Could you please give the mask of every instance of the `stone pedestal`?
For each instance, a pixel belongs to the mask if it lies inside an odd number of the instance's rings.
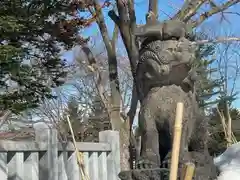
[[[190,161],[189,160],[194,163],[196,167],[194,175],[193,180],[211,180],[215,179],[217,174],[216,169],[216,168],[213,163],[213,158],[209,155],[205,153],[195,152],[188,152],[187,155],[186,162]]]
[[[169,170],[167,169],[159,168],[155,168],[153,169],[137,169],[129,171],[123,171],[118,174],[120,175],[118,175],[121,180],[168,180],[169,172]]]

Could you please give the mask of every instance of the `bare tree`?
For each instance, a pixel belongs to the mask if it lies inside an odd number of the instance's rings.
[[[83,113],[82,121],[88,119],[99,119],[102,117],[90,117],[92,112],[95,105],[94,98],[99,97],[107,112],[108,116],[110,111],[108,107],[112,104],[109,100],[110,89],[108,85],[109,85],[109,81],[107,68],[107,58],[104,52],[94,53],[94,47],[88,44],[84,43],[74,49],[74,55],[72,67],[69,71],[68,80],[63,87],[58,88],[54,90],[57,98],[52,100],[45,100],[40,107],[33,111],[32,112],[36,118],[40,119],[44,119],[54,124],[58,128],[60,128],[59,123],[61,123],[64,118],[64,112],[66,112],[68,108],[67,105],[69,97],[73,97],[77,101],[80,108]],[[119,84],[121,87],[121,101],[120,105],[122,114],[124,116],[126,110],[129,106],[131,94],[132,84],[132,80],[130,72],[130,68],[127,64],[128,59],[124,55],[117,59],[121,62],[118,68],[119,76],[120,74]],[[77,129],[74,131],[78,132],[81,130]]]
[[[219,69],[218,74],[220,78],[224,80],[224,84],[220,87],[220,91],[222,92],[222,98],[226,99],[225,100],[224,103],[224,107],[222,111],[218,111],[219,114],[222,120],[223,129],[225,129],[226,137],[229,146],[233,143],[232,134],[232,119],[230,115],[230,110],[232,102],[230,98],[236,98],[237,82],[238,81],[240,76],[239,55],[238,51],[239,47],[239,44],[227,43],[226,43],[219,47],[218,46],[218,51],[219,57],[217,58],[218,68]],[[226,124],[225,122],[227,122],[227,126]]]

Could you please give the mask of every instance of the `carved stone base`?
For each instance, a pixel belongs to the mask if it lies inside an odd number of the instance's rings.
[[[202,153],[196,152],[190,152],[189,151],[188,156],[186,160],[187,160],[186,162],[190,160],[192,162],[196,165],[195,174],[193,178],[195,180],[204,180],[202,179],[210,180],[215,179],[217,175],[216,168],[213,163],[213,159],[210,155]]]
[[[118,175],[121,180],[168,180],[169,172],[169,170],[167,169],[153,168],[155,169],[137,169],[129,171],[123,171],[118,174],[120,175]]]

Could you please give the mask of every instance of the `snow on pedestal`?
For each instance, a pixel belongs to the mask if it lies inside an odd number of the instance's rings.
[[[235,180],[240,180],[240,142],[239,142],[232,145],[228,148],[227,148],[225,152],[219,156],[215,158],[214,157],[214,162],[215,166],[219,169],[220,173],[219,177],[218,175],[218,180],[230,180],[228,179]]]

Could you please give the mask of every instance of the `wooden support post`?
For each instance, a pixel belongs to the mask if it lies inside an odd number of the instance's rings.
[[[194,173],[195,169],[195,165],[193,163],[189,162],[185,164],[182,170],[181,176],[180,180],[192,180]]]
[[[176,114],[174,130],[174,135],[171,158],[170,176],[170,180],[176,180],[177,178],[178,167],[179,157],[180,146],[181,140],[182,126],[182,122],[183,110],[184,106],[183,103],[179,102],[178,104],[177,102]]]

